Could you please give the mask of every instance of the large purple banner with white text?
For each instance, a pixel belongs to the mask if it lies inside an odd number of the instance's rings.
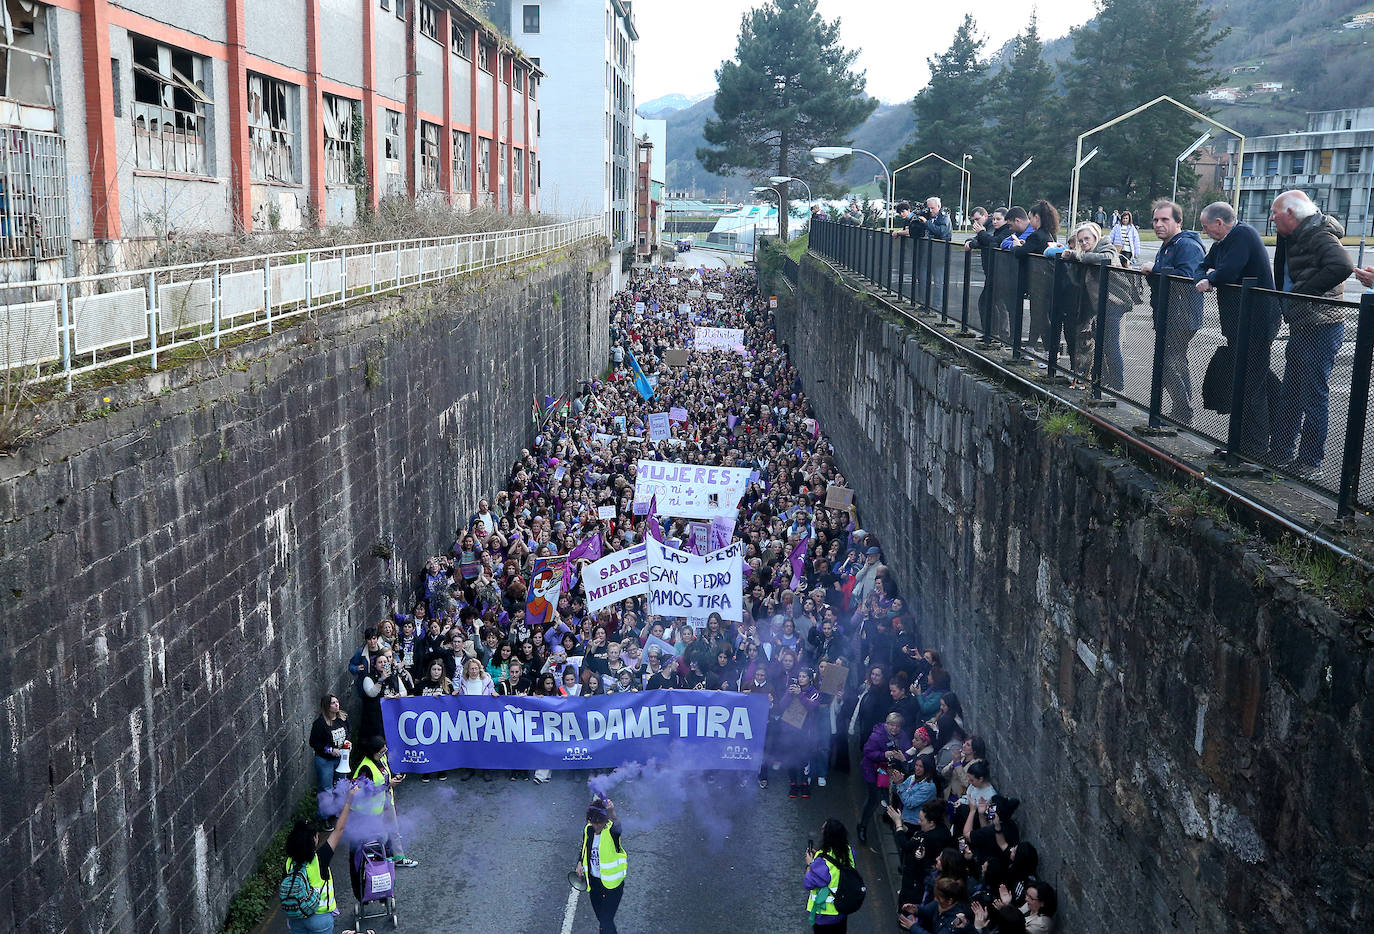
[[[765,695],[714,691],[661,690],[586,697],[495,697],[475,696],[411,697],[382,700],[382,710],[390,767],[397,772],[428,772],[459,768],[510,769],[599,769],[655,760],[688,769],[755,770],[761,765],[769,704]]]

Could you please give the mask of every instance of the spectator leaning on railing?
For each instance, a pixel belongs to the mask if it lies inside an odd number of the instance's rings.
[[[1345,331],[1345,308],[1332,302],[1285,300],[1283,313],[1290,330],[1283,381],[1274,421],[1270,457],[1302,475],[1316,472],[1325,454],[1329,412],[1329,377]],[[1274,262],[1274,278],[1285,292],[1338,300],[1342,297],[1344,283],[1354,271],[1354,265],[1340,240],[1345,231],[1338,221],[1322,213],[1303,191],[1283,191],[1273,202],[1271,214],[1278,236]]]
[[[1202,209],[1201,226],[1213,243],[1203,262],[1205,277],[1197,281],[1196,290],[1205,294],[1216,287],[1221,330],[1230,346],[1236,348],[1241,324],[1241,296],[1238,288],[1244,280],[1254,278],[1258,288],[1272,290],[1274,282],[1268,254],[1258,232],[1248,224],[1238,221],[1234,209],[1225,202],[1215,202]],[[1268,449],[1273,407],[1277,399],[1277,381],[1270,368],[1271,348],[1280,324],[1278,305],[1268,296],[1254,295],[1250,304],[1249,340],[1245,368],[1245,394],[1243,402],[1242,436],[1238,449],[1245,456],[1264,456]],[[1228,380],[1220,389],[1229,403],[1231,388]]]
[[[1195,232],[1183,229],[1181,208],[1173,201],[1159,200],[1152,207],[1152,226],[1162,244],[1153,263],[1144,263],[1140,268],[1150,276],[1154,326],[1158,331],[1162,317],[1167,319],[1161,382],[1171,401],[1170,419],[1189,425],[1193,419],[1191,381],[1187,352],[1190,341],[1203,324],[1201,295],[1191,290],[1178,302],[1169,304],[1172,287],[1168,277],[1183,277],[1195,282],[1201,278],[1204,255],[1200,237]]]

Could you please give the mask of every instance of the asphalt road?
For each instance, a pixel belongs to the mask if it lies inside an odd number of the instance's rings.
[[[823,819],[837,815],[852,828],[862,800],[862,781],[837,774],[826,789],[814,788],[810,799],[788,799],[784,773],[775,773],[768,789],[759,789],[753,772],[719,773],[710,781],[700,773],[668,772],[636,774],[618,772],[592,779],[605,784],[622,820],[630,868],[616,926],[626,934],[706,934],[740,932],[764,934],[808,931],[802,880],[806,840],[817,839]],[[547,785],[511,781],[500,772],[492,782],[447,780],[423,784],[413,775],[400,786],[398,806],[405,832],[406,852],[421,862],[418,868],[397,870],[399,930],[429,934],[563,934],[598,930],[585,893],[573,898],[565,877],[575,862],[592,773],[558,771]],[[850,932],[890,932],[896,906],[878,856],[856,845],[869,894],[863,910],[851,919]],[[351,927],[353,902],[345,877],[335,880],[343,911],[335,930]],[[264,930],[285,934],[286,924],[280,913]],[[364,924],[378,931],[391,930],[377,919]]]

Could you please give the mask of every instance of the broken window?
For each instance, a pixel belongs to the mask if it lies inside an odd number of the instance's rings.
[[[384,156],[386,173],[388,177],[388,190],[394,190],[397,181],[402,178],[401,169],[403,156],[402,117],[400,113],[387,109],[385,113]]]
[[[518,92],[523,92],[524,86],[524,70],[517,67],[513,69],[513,89]]]
[[[250,180],[262,182],[296,183],[294,157],[296,136],[291,105],[294,94],[294,86],[269,77],[248,72],[248,131],[250,154]]]
[[[63,138],[56,134],[3,126],[0,130],[0,259],[24,258],[51,259],[66,255],[69,251],[65,144]]]
[[[498,177],[500,190],[504,192],[507,181],[507,143],[500,143],[498,153]]]
[[[478,52],[478,68],[489,73],[492,71],[490,59],[491,54],[490,49],[486,44],[480,44]]]
[[[467,59],[467,32],[466,28],[456,21],[451,21],[451,48],[454,53],[463,58]]]
[[[522,151],[517,150],[512,164],[513,170],[513,190],[515,195],[523,195],[524,191],[524,155]]]
[[[486,139],[479,139],[478,160],[478,190],[484,192],[490,191],[490,185],[491,141]]]
[[[0,98],[7,98],[25,104],[49,108],[54,106],[51,77],[52,66],[47,25],[46,8],[32,0],[0,0]]]
[[[213,103],[205,88],[206,60],[198,55],[132,34],[133,104],[131,110],[134,128],[135,164],[139,169],[195,175],[208,175],[207,150],[207,108]]]
[[[420,127],[420,154],[421,172],[420,189],[427,191],[439,190],[440,185],[440,126],[421,120]]]
[[[323,97],[322,111],[325,139],[326,184],[339,185],[355,184],[352,173],[353,162],[357,159],[360,133],[355,125],[359,105],[353,100],[326,93]]]
[[[463,131],[453,131],[453,192],[467,192],[471,190],[470,173],[470,134]]]
[[[421,34],[437,42],[438,38],[437,23],[437,10],[428,3],[420,2],[418,6],[419,30]]]

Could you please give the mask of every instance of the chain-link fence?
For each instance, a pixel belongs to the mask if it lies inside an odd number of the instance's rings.
[[[1258,289],[1252,281],[1202,292],[1188,279],[1154,277],[1124,266],[1114,252],[1047,257],[993,249],[965,249],[959,244],[891,236],[889,232],[815,221],[809,250],[849,268],[900,299],[976,331],[985,346],[1004,345],[1015,359],[1025,359],[1053,375],[1064,375],[1096,397],[1111,395],[1145,411],[1149,427],[1186,429],[1210,440],[1229,461],[1246,460],[1302,480],[1337,498],[1339,514],[1374,508],[1374,427],[1369,424],[1370,371],[1374,348],[1374,293],[1356,303]]]

